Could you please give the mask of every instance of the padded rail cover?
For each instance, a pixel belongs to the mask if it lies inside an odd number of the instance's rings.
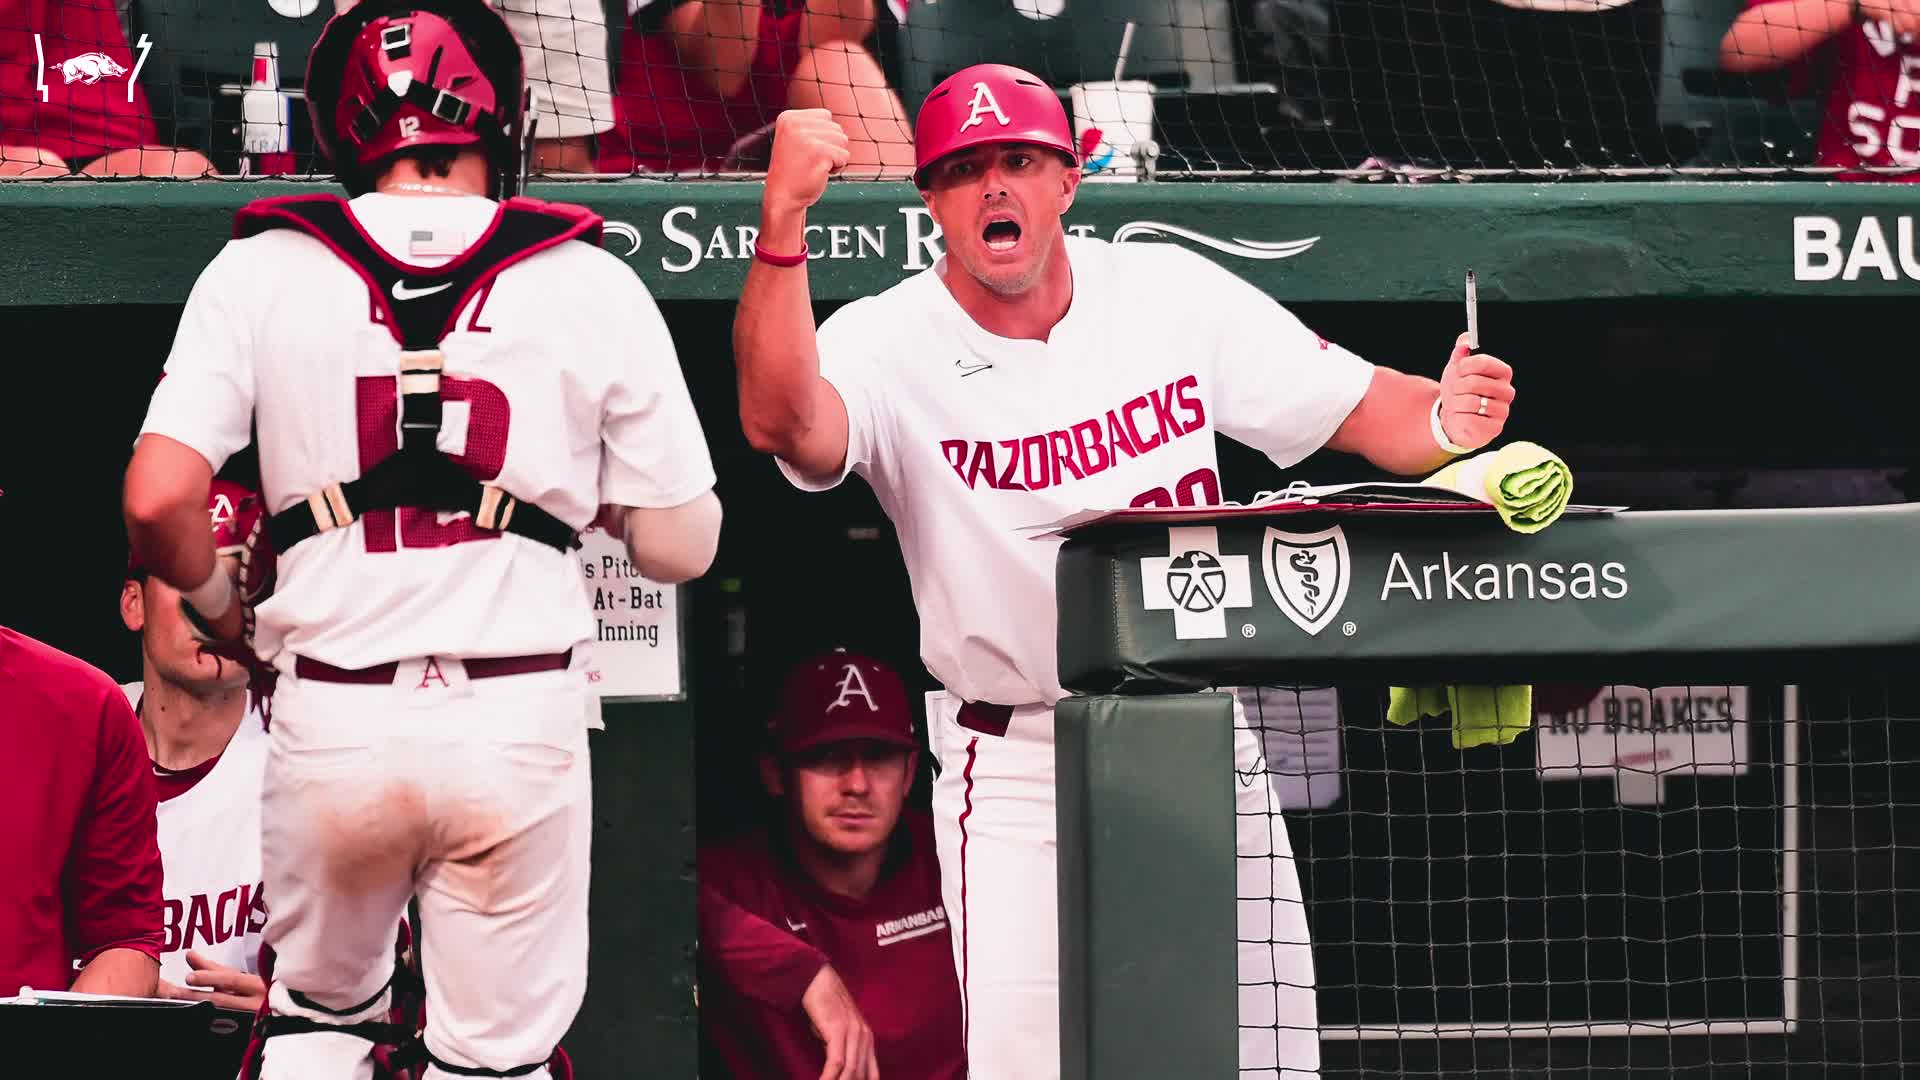
[[[1069,531],[1058,553],[1059,656],[1062,685],[1076,693],[1126,693],[1253,684],[1317,684],[1352,679],[1392,682],[1512,683],[1587,678],[1615,671],[1632,680],[1767,681],[1920,659],[1920,504],[1828,509],[1630,512],[1566,517],[1533,536],[1513,533],[1490,512],[1383,513],[1349,508],[1275,513],[1237,509],[1171,523],[1107,520]]]

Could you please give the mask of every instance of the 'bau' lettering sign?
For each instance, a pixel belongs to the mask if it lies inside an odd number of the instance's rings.
[[[1914,216],[1903,214],[1886,221],[1868,214],[1848,226],[1834,217],[1807,215],[1794,217],[1793,232],[1794,277],[1796,281],[1855,281],[1868,274],[1887,281],[1920,280],[1920,248],[1916,247]]]

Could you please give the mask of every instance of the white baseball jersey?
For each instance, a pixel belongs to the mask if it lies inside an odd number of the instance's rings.
[[[603,503],[655,509],[683,504],[713,487],[714,467],[666,326],[646,287],[620,259],[585,242],[568,241],[515,262],[469,301],[442,345],[444,414],[438,446],[489,481],[580,529]],[[380,321],[364,280],[316,239],[299,231],[280,229],[229,242],[199,275],[142,430],[187,443],[217,468],[249,442],[256,417],[261,477],[270,510],[279,512],[332,482],[352,480],[399,445],[398,344]],[[350,669],[429,655],[483,657],[557,652],[593,640],[594,625],[577,558],[519,536],[484,533],[466,514],[371,512],[348,527],[319,534],[281,554],[276,592],[258,608],[257,650],[285,671],[298,654]],[[499,204],[474,196],[366,194],[351,200],[353,213],[372,240],[400,261],[433,267],[482,237]]]
[[[1171,244],[1110,242],[1070,236],[1065,240],[1075,284],[1070,308],[1046,341],[1004,339],[983,329],[958,305],[940,277],[945,260],[876,296],[851,302],[826,320],[817,333],[822,372],[846,403],[849,420],[848,470],[866,479],[897,529],[922,629],[922,660],[948,690],[968,700],[1013,705],[1060,700],[1056,662],[1055,559],[1060,540],[1034,540],[1017,530],[1084,509],[1150,505],[1201,505],[1220,502],[1215,432],[1260,450],[1284,468],[1322,447],[1364,395],[1374,366],[1316,334],[1280,304],[1205,257]],[[832,488],[846,475],[809,480],[781,461],[789,480],[806,491]]]
[[[164,784],[157,810],[158,840],[164,871],[164,933],[160,963],[160,977],[185,988],[191,970],[185,956],[191,949],[219,964],[256,974],[267,908],[262,893],[261,815],[263,777],[270,742],[258,708],[250,709],[226,747],[207,770],[183,790],[169,792]],[[138,681],[122,684],[130,703],[138,710],[144,685]]]

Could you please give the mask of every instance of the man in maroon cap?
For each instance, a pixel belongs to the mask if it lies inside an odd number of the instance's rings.
[[[876,1080],[880,1077],[957,1080],[966,1076],[960,997],[929,815],[904,808],[919,758],[905,689],[897,673],[869,658],[837,650],[799,665],[789,676],[769,724],[769,745],[761,760],[762,782],[783,808],[771,827],[699,852],[702,1017],[708,1044],[734,1078],[820,1077],[824,1080]]]

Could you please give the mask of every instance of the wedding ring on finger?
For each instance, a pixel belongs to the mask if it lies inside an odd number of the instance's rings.
[[[1489,398],[1485,396],[1480,396],[1477,414],[1481,416],[1486,416],[1489,403]]]

